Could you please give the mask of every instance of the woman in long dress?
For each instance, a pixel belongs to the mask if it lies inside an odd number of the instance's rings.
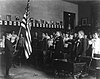
[[[95,37],[93,41],[92,39],[93,44],[92,42],[92,50],[93,48],[92,53],[92,58],[96,60],[96,79],[100,79],[100,40],[99,35],[100,34],[96,33],[94,35]]]

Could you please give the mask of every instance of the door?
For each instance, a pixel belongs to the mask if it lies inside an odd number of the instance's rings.
[[[75,25],[75,13],[66,12],[64,11],[63,15],[63,19],[65,31],[69,31],[74,29]]]

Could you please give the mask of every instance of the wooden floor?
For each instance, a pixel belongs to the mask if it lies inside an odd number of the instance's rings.
[[[15,67],[17,68],[11,67],[10,69],[10,73],[11,77],[7,78],[4,77],[4,72],[5,74],[4,70],[5,72],[5,67],[3,65],[1,61],[1,58],[0,61],[0,79],[96,79],[96,77],[92,75],[89,75],[83,78],[75,78],[71,76],[66,76],[68,77],[62,76],[59,77],[59,76],[54,77],[54,75],[51,68],[50,70],[49,67],[43,68],[45,67],[37,67],[32,65],[26,64],[28,65],[22,65]],[[91,70],[90,72],[92,72]]]
[[[11,68],[10,70],[10,74],[12,78],[13,79],[49,79],[50,77],[43,72],[39,70],[36,70],[36,69],[24,66],[20,67],[17,66],[17,68]],[[4,79],[4,73],[3,75],[2,71],[0,71],[0,79]]]
[[[72,77],[56,77],[56,78],[54,78],[54,76],[53,75],[48,74],[46,72],[44,72],[45,70],[42,71],[41,69],[38,68],[35,68],[30,66],[17,66],[17,68],[13,68],[13,67],[10,69],[10,75],[11,75],[11,78],[10,79],[75,79],[75,78]],[[4,70],[0,69],[0,79],[5,79],[4,74],[3,74],[4,72],[3,72]],[[88,76],[80,79],[96,79],[95,77],[92,76]],[[76,79],[77,79],[77,78]]]

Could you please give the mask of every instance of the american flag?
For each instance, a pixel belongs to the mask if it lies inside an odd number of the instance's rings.
[[[29,11],[30,5],[30,0],[28,0],[26,8],[26,12],[24,14],[21,25],[25,30],[25,42],[24,47],[26,59],[27,57],[27,60],[32,52],[31,41],[31,36],[30,29],[31,31],[30,18],[30,9]]]

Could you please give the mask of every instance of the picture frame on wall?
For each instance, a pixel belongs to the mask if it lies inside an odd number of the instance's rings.
[[[82,26],[84,26],[88,24],[88,18],[86,17],[87,18],[82,18],[81,21]]]

